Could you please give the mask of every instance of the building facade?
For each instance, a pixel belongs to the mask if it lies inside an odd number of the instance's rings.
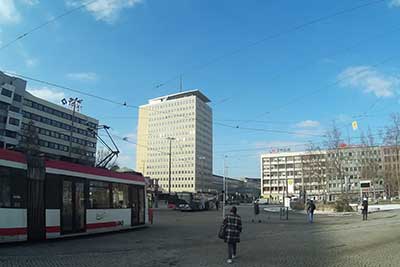
[[[210,100],[198,90],[192,90],[149,100],[149,103],[140,107],[139,114],[137,137],[138,142],[136,160],[136,170],[153,179],[157,179],[160,189],[165,192],[169,192],[169,175],[171,170],[171,192],[180,192],[185,191],[190,192],[207,191],[206,184],[212,177],[212,111],[209,105]],[[171,159],[171,169],[169,164]]]
[[[383,165],[383,151],[382,147],[350,146],[334,150],[326,150],[293,152],[275,153],[265,154],[261,156],[261,168],[262,186],[261,193],[264,198],[270,199],[271,202],[281,202],[285,197],[311,199],[322,201],[334,201],[344,194],[348,196],[351,200],[356,201],[366,194],[371,198],[383,198],[385,194],[385,189],[384,182],[385,178]],[[360,181],[371,181],[371,188],[366,192],[362,192],[360,185]]]
[[[12,149],[16,148],[19,143],[19,135],[21,131],[23,102],[23,98],[25,93],[26,81],[3,74],[5,73],[0,72],[0,142],[0,148],[5,148]]]
[[[94,165],[95,161],[96,146],[97,140],[96,136],[98,124],[98,120],[87,116],[64,107],[34,96],[26,91],[26,81],[18,78],[8,76],[0,72],[0,84],[1,88],[0,105],[0,148],[21,149],[26,136],[28,125],[32,122],[38,137],[38,149],[47,156],[51,158],[71,161],[88,165]]]
[[[312,152],[287,152],[273,153],[261,155],[261,193],[263,197],[268,199],[272,202],[282,202],[285,197],[295,197],[299,198],[306,195],[311,198],[317,199],[322,198],[323,194],[322,193],[326,182],[325,165],[325,151],[314,151]]]

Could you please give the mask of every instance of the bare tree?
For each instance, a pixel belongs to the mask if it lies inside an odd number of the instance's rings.
[[[343,170],[343,168],[345,157],[341,147],[343,143],[342,136],[340,131],[336,125],[333,121],[331,128],[327,131],[326,136],[325,145],[328,151],[328,155],[326,164],[328,180],[340,180],[340,186],[341,198],[348,197],[344,190],[345,176]]]
[[[391,169],[390,174],[390,178],[392,181],[389,182],[389,184],[393,184],[393,179],[395,182],[395,186],[394,190],[397,190],[398,195],[400,195],[400,189],[399,166],[399,158],[400,136],[400,113],[394,113],[390,115],[391,123],[386,127],[386,131],[384,137],[384,141],[385,145],[390,146],[394,151],[394,157],[389,158],[394,164],[394,168]]]
[[[305,187],[303,191],[310,192],[314,191],[314,193],[321,197],[322,194],[322,198],[325,203],[326,199],[327,191],[327,186],[325,168],[325,155],[319,146],[317,146],[312,142],[310,141],[306,149],[307,153],[303,158],[303,167],[304,185]]]
[[[361,156],[358,161],[361,163],[361,178],[366,180],[370,180],[372,184],[373,190],[374,198],[376,198],[376,189],[377,185],[380,181],[380,177],[382,176],[381,163],[382,165],[379,149],[377,149],[377,145],[375,144],[375,140],[372,133],[370,128],[368,128],[367,136],[361,131],[361,143],[362,147]]]
[[[31,120],[30,120],[27,125],[23,127],[22,133],[20,145],[19,145],[21,150],[25,153],[32,156],[37,156],[39,153],[40,148],[39,143],[38,133],[33,121]]]
[[[109,156],[110,152],[104,148],[102,146],[100,149],[99,147],[96,153],[96,166],[100,163],[108,156]],[[116,171],[115,170],[119,169],[119,167],[116,161],[110,161],[105,167],[105,168]]]

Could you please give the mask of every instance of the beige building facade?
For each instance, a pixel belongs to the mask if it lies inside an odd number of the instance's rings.
[[[209,105],[210,100],[198,90],[193,90],[165,96],[149,100],[148,104],[140,106],[139,115],[137,137],[137,141],[136,170],[153,179],[157,179],[161,190],[165,192],[169,191],[169,161],[171,157],[171,192],[191,192],[206,191],[206,185],[212,176],[212,111]]]

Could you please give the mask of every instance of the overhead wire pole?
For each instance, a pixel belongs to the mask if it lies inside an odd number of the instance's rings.
[[[201,156],[198,158],[200,161],[200,168],[201,172],[200,181],[200,188],[201,192],[204,192],[204,188],[205,174],[204,172],[205,164],[206,157],[205,156]]]
[[[70,132],[69,141],[69,158],[73,157],[72,156],[72,143],[74,127],[75,117],[77,105],[78,105],[78,110],[83,100],[76,97],[74,98],[69,98],[68,102],[66,99],[62,99],[62,103],[65,105],[68,104],[72,109],[72,115]]]
[[[171,193],[171,171],[172,159],[171,161],[172,155],[172,141],[176,139],[172,137],[167,137],[167,140],[169,140],[169,170],[168,183],[169,187],[168,185],[168,191],[170,195]]]
[[[226,197],[227,190],[226,181],[226,161],[227,155],[224,155],[223,172],[223,197],[222,210],[222,214],[223,220],[225,217],[225,213]]]

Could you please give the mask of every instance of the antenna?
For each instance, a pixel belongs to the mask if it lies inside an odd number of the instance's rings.
[[[183,90],[183,86],[182,73],[180,76],[180,92],[184,91]]]

